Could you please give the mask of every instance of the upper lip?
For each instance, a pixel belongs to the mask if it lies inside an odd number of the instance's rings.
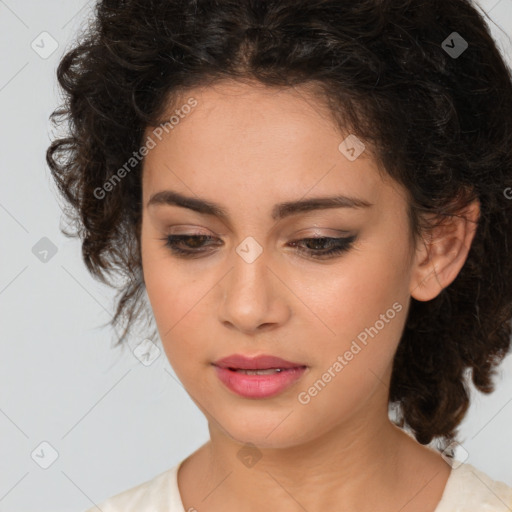
[[[234,354],[218,360],[213,363],[216,366],[223,368],[232,368],[236,369],[257,370],[283,368],[294,368],[307,366],[299,363],[288,361],[278,357],[269,355],[261,355],[254,357],[249,357],[239,354]]]

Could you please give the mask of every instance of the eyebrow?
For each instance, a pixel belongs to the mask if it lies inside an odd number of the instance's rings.
[[[335,196],[319,197],[295,201],[284,202],[274,205],[271,215],[273,220],[279,220],[292,215],[316,210],[334,208],[369,208],[374,205],[360,198],[339,195]],[[198,198],[185,196],[177,192],[170,190],[165,190],[156,193],[150,197],[147,206],[156,205],[166,205],[177,206],[189,209],[202,214],[215,216],[227,221],[229,218],[229,214],[221,205]]]

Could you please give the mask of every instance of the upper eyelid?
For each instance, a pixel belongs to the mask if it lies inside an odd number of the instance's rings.
[[[314,226],[306,228],[300,229],[297,235],[293,235],[308,238],[312,235],[303,233],[305,231],[313,230],[317,235],[319,237],[327,237],[331,238],[348,237],[356,233],[354,230],[347,230],[331,228],[319,226]],[[203,227],[193,227],[186,225],[178,225],[176,226],[170,226],[166,229],[164,229],[165,234],[170,235],[206,236],[224,236],[226,235],[223,233],[217,233],[212,235],[210,229]],[[179,232],[171,232],[171,228],[180,228]],[[208,232],[203,232],[202,230],[206,230]],[[328,234],[325,233],[326,230]]]
[[[314,239],[349,240],[357,238],[357,234],[351,233],[346,233],[334,236],[325,234],[318,233],[317,235],[299,235],[292,237],[290,237],[290,241],[298,241]],[[180,232],[176,233],[166,233],[165,236],[166,238],[177,237],[183,237],[194,238],[194,237],[207,239],[209,241],[216,241],[214,242],[222,241],[218,236],[202,233],[197,233]]]

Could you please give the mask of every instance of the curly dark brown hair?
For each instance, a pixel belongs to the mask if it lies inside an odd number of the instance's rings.
[[[67,120],[67,136],[52,141],[46,156],[52,175],[65,199],[66,215],[75,225],[75,232],[63,234],[81,238],[83,259],[89,271],[102,282],[115,287],[111,275],[121,273],[112,326],[126,324],[117,342],[122,343],[140,315],[145,287],[141,266],[140,242],[141,200],[141,160],[106,194],[103,187],[141,146],[145,128],[162,124],[163,115],[184,91],[226,79],[255,80],[269,87],[312,86],[319,100],[324,102],[337,125],[362,139],[390,176],[406,188],[409,195],[409,218],[413,241],[436,225],[425,214],[434,214],[438,221],[457,215],[474,199],[480,200],[480,218],[468,258],[455,280],[430,302],[412,300],[403,334],[395,356],[388,403],[401,411],[395,424],[409,427],[420,444],[429,444],[435,437],[443,450],[453,439],[470,403],[465,371],[472,369],[472,383],[484,394],[494,391],[495,368],[510,350],[512,307],[512,74],[490,34],[485,17],[467,0],[179,0],[107,0],[96,4],[94,18],[58,65],[57,74],[66,102],[50,116],[55,125]]]

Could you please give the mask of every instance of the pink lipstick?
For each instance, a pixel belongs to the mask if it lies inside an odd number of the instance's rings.
[[[261,355],[254,358],[236,354],[216,361],[213,363],[219,379],[234,393],[247,398],[265,398],[274,396],[283,391],[297,381],[306,371],[307,366],[301,363],[291,362],[278,357],[267,355]]]

